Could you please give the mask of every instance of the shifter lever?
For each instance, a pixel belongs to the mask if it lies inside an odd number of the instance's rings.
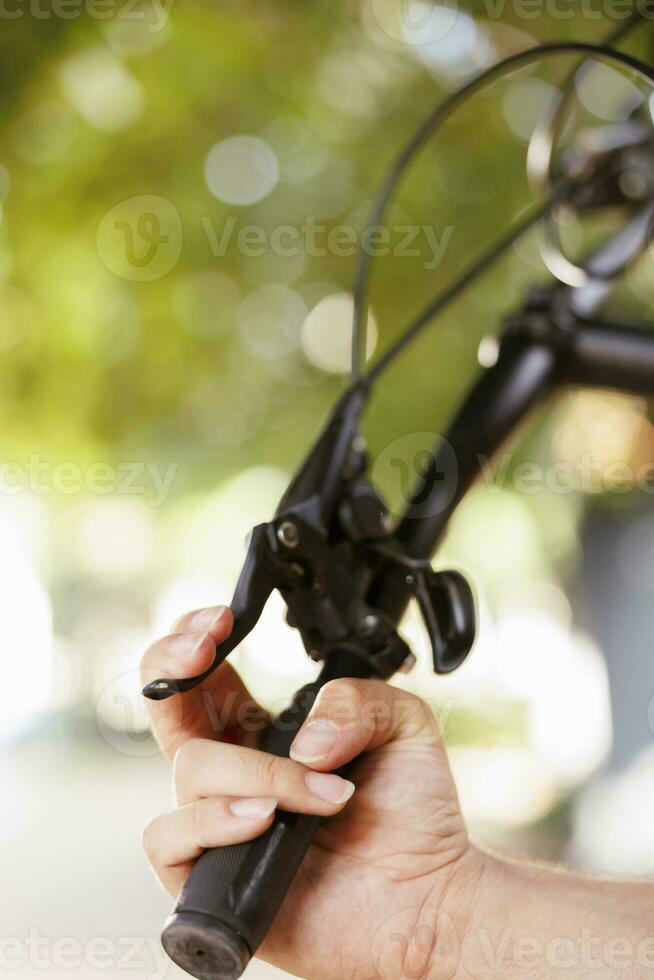
[[[418,604],[431,645],[434,669],[437,674],[447,674],[457,669],[465,661],[473,646],[476,635],[476,613],[474,596],[470,585],[462,573],[452,570],[435,572],[429,561],[410,558],[393,545],[377,544],[372,549],[406,569],[406,582]]]
[[[417,600],[431,642],[434,669],[437,674],[447,674],[457,669],[466,659],[474,644],[476,629],[476,618],[474,598],[469,582],[461,573],[452,570],[436,572],[429,566],[412,572],[406,579]]]

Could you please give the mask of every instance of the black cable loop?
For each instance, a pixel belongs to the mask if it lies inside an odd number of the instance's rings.
[[[527,155],[527,171],[533,187],[545,193],[551,191],[556,180],[555,167],[555,150],[562,136],[566,121],[566,113],[572,97],[576,81],[586,73],[592,71],[593,62],[584,58],[570,73],[561,85],[561,91],[553,100],[547,112],[543,115],[531,137]],[[565,281],[571,285],[584,285],[591,277],[589,271],[583,264],[575,262],[568,258],[562,241],[559,223],[553,208],[543,219],[544,248],[541,253],[544,264],[557,278],[562,267],[566,268],[568,277]],[[654,0],[637,0],[637,10],[622,24],[617,27],[603,42],[608,46],[612,46],[624,40],[634,28],[641,25],[648,13],[654,17]]]
[[[559,42],[527,49],[510,56],[478,75],[436,107],[414,134],[391,167],[371,208],[367,228],[381,224],[395,190],[409,165],[428,141],[458,108],[487,84],[506,72],[552,56],[563,54],[579,54],[627,68],[642,80],[654,87],[654,69],[635,57],[615,50],[605,44],[594,44],[583,42]],[[376,380],[379,376],[431,320],[495,261],[524,233],[547,214],[556,198],[549,199],[525,222],[480,257],[418,316],[365,376],[368,382]],[[373,257],[362,250],[359,254],[354,291],[354,316],[352,340],[352,378],[354,384],[362,378],[361,349],[366,337],[369,284]]]

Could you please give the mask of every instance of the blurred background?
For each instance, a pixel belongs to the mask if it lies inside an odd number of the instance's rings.
[[[400,146],[437,101],[476,72],[510,53],[553,38],[598,39],[624,15],[624,3],[586,3],[577,15],[552,5],[371,0],[267,0],[176,3],[172,0],[7,0],[0,15],[0,632],[3,677],[0,689],[0,865],[7,890],[1,914],[1,971],[17,976],[181,977],[159,949],[158,932],[172,902],[157,888],[140,850],[141,827],[170,804],[169,773],[148,733],[135,670],[143,649],[187,608],[229,601],[251,524],[267,518],[345,381],[355,255],[372,195]],[[459,509],[436,563],[466,569],[479,595],[481,630],[475,653],[457,676],[436,679],[418,622],[410,614],[404,626],[419,663],[400,683],[428,698],[441,717],[465,811],[476,836],[496,846],[619,873],[654,872],[654,667],[651,650],[654,586],[654,431],[647,403],[614,395],[570,392],[533,418]],[[526,142],[570,64],[557,59],[504,78],[466,106],[422,157],[398,195],[377,249],[368,350],[381,351],[430,297],[534,200],[525,172]],[[397,508],[418,453],[441,431],[509,311],[529,285],[545,278],[536,231],[449,311],[392,369],[369,411],[368,434],[375,478]],[[273,708],[315,671],[274,601],[235,659],[256,696]],[[619,120],[649,96],[624,75],[598,66],[575,91],[573,129]],[[630,270],[613,300],[624,316],[652,318],[654,260],[650,254]],[[650,26],[634,35],[626,49],[651,58],[654,43]],[[570,214],[563,230],[572,249],[583,248],[586,232]],[[247,973],[253,979],[282,975],[256,962]]]

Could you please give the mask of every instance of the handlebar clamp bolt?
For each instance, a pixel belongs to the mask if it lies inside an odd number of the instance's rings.
[[[293,549],[297,547],[299,543],[299,533],[295,524],[290,521],[285,521],[277,528],[277,537],[280,543],[286,548]]]

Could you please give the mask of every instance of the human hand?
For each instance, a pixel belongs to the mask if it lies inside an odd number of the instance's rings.
[[[195,690],[162,702],[148,702],[155,736],[173,762],[177,809],[150,822],[144,834],[144,847],[160,881],[175,898],[203,849],[251,840],[267,830],[276,808],[328,817],[314,841],[269,934],[257,955],[285,970],[313,980],[344,978],[452,978],[457,971],[460,943],[467,926],[485,857],[469,843],[436,718],[422,700],[379,681],[342,679],[327,683],[293,743],[290,760],[271,756],[255,747],[267,721],[232,667],[226,663]],[[150,646],[141,663],[144,683],[157,676],[190,677],[206,669],[213,660],[216,644],[225,640],[232,628],[231,612],[221,607],[189,613],[175,624],[174,632]],[[351,783],[332,773],[352,759]]]

